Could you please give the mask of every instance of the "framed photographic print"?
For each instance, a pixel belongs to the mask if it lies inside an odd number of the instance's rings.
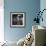
[[[24,27],[25,25],[25,13],[23,12],[11,12],[10,15],[10,26],[13,27]]]

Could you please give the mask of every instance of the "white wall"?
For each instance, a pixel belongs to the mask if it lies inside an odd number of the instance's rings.
[[[41,9],[45,9],[44,8],[46,9],[46,0],[40,0],[40,5]]]
[[[40,10],[43,11],[41,10],[46,9],[46,0],[40,0]],[[43,13],[43,17],[44,21],[39,24],[46,26],[46,11],[44,12]]]
[[[4,3],[3,2],[5,1],[1,0],[0,1],[0,42],[4,41],[4,9],[3,6],[4,8]]]
[[[44,9],[46,9],[46,0],[40,0],[40,7],[41,11]],[[46,11],[44,11],[43,14],[42,18],[43,16],[43,23],[41,20],[40,23],[41,25],[46,27]]]

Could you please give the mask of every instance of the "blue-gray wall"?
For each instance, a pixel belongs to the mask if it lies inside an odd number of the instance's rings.
[[[32,30],[32,24],[34,24],[33,20],[34,18],[35,16],[36,18],[36,14],[35,14],[38,10],[39,12],[40,6],[40,0],[4,0],[4,34],[5,38],[4,36],[5,40],[10,41],[17,41],[21,38],[25,36],[28,32]],[[10,12],[26,12],[26,24],[25,28],[11,28],[10,25]]]

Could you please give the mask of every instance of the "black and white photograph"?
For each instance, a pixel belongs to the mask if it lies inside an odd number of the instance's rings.
[[[24,27],[25,25],[25,13],[23,12],[12,12],[10,13],[11,17],[10,15],[10,21],[11,27]]]

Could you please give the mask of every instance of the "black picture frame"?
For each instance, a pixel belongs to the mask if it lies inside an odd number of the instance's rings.
[[[10,12],[10,27],[15,27],[13,28],[18,27],[25,27],[25,14],[26,16],[25,12]]]

